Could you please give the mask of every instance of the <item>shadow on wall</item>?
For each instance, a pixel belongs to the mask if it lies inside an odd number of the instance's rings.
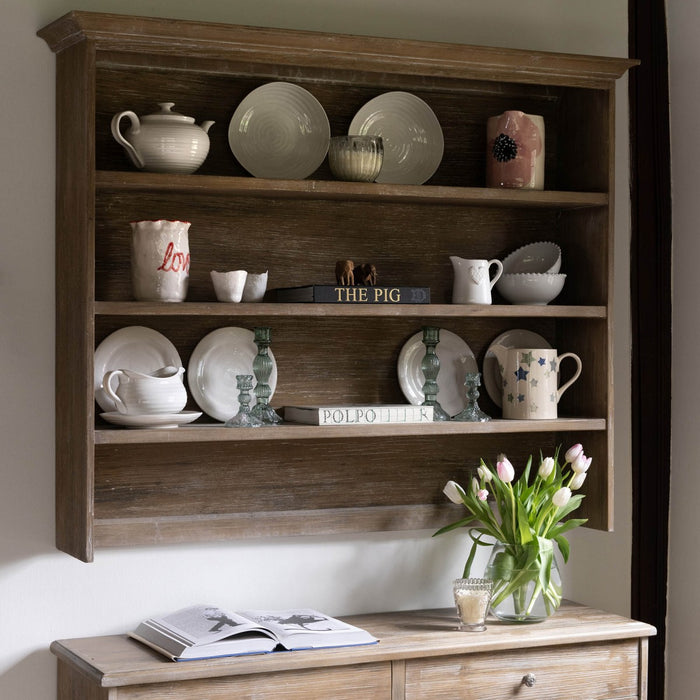
[[[4,700],[38,700],[42,698],[54,698],[56,694],[55,680],[56,676],[56,657],[47,649],[42,651],[37,651],[32,653],[0,675],[0,689]]]

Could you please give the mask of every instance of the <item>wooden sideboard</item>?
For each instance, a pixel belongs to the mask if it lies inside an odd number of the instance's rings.
[[[530,625],[509,625],[490,619],[485,633],[458,632],[456,613],[451,609],[398,612],[355,616],[343,618],[370,631],[381,640],[377,645],[182,662],[174,663],[124,635],[54,641],[50,649],[58,658],[58,700],[217,700],[225,698],[290,700],[295,699],[372,700],[376,699],[435,700],[498,700],[512,696],[527,700],[617,700],[646,697],[647,639],[656,633],[652,626],[567,601],[553,617],[542,623]]]

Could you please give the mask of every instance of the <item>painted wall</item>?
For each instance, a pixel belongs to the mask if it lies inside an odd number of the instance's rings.
[[[697,311],[700,292],[697,265],[700,248],[696,202],[700,144],[695,115],[700,106],[700,81],[697,68],[700,61],[700,48],[695,30],[700,22],[700,6],[681,0],[667,0],[669,47],[672,150],[673,240],[673,297],[672,458],[667,657],[667,697],[676,700],[690,700],[697,697],[700,677],[695,651],[700,647],[700,608],[697,597],[697,580],[700,575],[700,556],[698,552],[698,495],[700,488],[698,417],[697,399],[700,386],[697,370],[697,349],[700,343],[700,316]]]
[[[0,131],[3,135],[0,166],[1,255],[0,260],[0,317],[3,326],[0,347],[0,416],[0,650],[0,697],[4,700],[35,700],[54,697],[55,661],[47,650],[52,639],[124,632],[143,618],[195,602],[211,602],[238,607],[315,606],[337,615],[385,609],[451,605],[449,580],[460,573],[464,556],[463,534],[432,541],[429,532],[394,533],[349,537],[258,540],[215,545],[98,551],[95,563],[85,565],[55,550],[53,517],[54,410],[62,410],[61,397],[54,397],[54,237],[54,56],[35,31],[71,9],[78,9],[413,38],[594,54],[626,56],[626,0],[589,0],[584,4],[555,0],[431,0],[258,0],[254,3],[237,0],[92,0],[4,0],[0,12]],[[619,612],[628,613],[630,532],[629,419],[628,209],[626,81],[621,81],[618,93],[618,238],[616,287],[616,326],[620,335],[616,353],[617,431],[616,533],[576,532],[572,538],[573,557],[565,573],[568,597]]]

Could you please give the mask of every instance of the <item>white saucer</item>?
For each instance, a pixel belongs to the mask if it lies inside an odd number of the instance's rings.
[[[182,361],[174,345],[162,334],[150,328],[141,326],[128,326],[115,331],[103,340],[95,350],[94,369],[95,399],[102,410],[108,412],[116,411],[115,403],[102,390],[103,377],[109,371],[119,369],[130,369],[147,374],[166,366],[182,367]]]
[[[486,352],[483,364],[483,382],[490,397],[497,406],[502,407],[502,377],[497,359],[493,351],[494,347],[502,347],[506,349],[523,348],[552,348],[551,344],[537,333],[523,329],[511,329],[501,334],[491,343]]]
[[[436,353],[440,361],[440,369],[437,379],[439,389],[437,398],[442,407],[450,416],[454,416],[467,406],[466,391],[464,386],[465,372],[478,372],[476,360],[473,353],[465,341],[450,331],[440,328],[440,341],[436,348]],[[402,347],[397,364],[399,383],[406,398],[412,405],[420,405],[425,399],[422,389],[425,379],[420,364],[425,354],[425,346],[422,341],[423,335],[422,331],[412,336]]]
[[[183,412],[172,414],[154,414],[134,415],[122,414],[118,412],[110,412],[100,413],[100,416],[105,420],[116,425],[131,427],[156,428],[173,428],[192,422],[201,416],[203,412],[193,411],[181,411]]]
[[[252,365],[258,350],[254,342],[254,333],[246,328],[234,327],[224,327],[211,332],[200,341],[193,351],[188,366],[187,374],[190,391],[197,404],[206,414],[215,419],[224,422],[237,414],[239,407],[236,375],[254,375]],[[277,382],[277,368],[272,350],[267,351],[274,364],[268,383],[273,396]],[[255,396],[251,390],[251,408],[255,405]]]

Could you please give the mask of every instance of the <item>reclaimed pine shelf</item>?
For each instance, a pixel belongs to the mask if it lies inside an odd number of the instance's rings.
[[[563,417],[552,420],[496,420],[479,423],[449,422],[437,422],[429,424],[394,424],[343,426],[314,426],[286,423],[274,427],[261,429],[243,428],[230,429],[221,424],[201,423],[182,426],[172,429],[153,429],[121,430],[117,428],[100,428],[95,430],[95,445],[120,444],[200,442],[236,442],[282,440],[323,440],[377,437],[403,437],[408,439],[419,436],[458,436],[467,434],[528,433],[559,431],[603,431],[607,428],[605,418],[567,418]]]
[[[582,515],[591,527],[605,530],[613,527],[613,365],[614,135],[616,82],[634,62],[629,59],[562,54],[126,16],[75,11],[39,31],[56,55],[57,174],[56,225],[56,395],[62,398],[56,417],[56,547],[84,561],[93,560],[95,547],[190,542],[242,537],[438,528],[453,514],[441,491],[446,479],[467,482],[480,457],[492,460],[503,451],[520,470],[529,456],[581,441],[594,461],[583,488]],[[221,326],[270,326],[278,376],[273,405],[403,403],[396,367],[401,347],[426,324],[448,329],[466,341],[480,366],[493,339],[514,328],[537,333],[559,350],[576,352],[584,363],[581,377],[562,397],[557,421],[493,421],[483,425],[376,426],[344,428],[288,425],[269,429],[233,431],[205,423],[168,430],[119,429],[102,423],[95,400],[95,347],[113,332],[128,325],[145,325],[163,334],[174,344],[186,369],[198,341]],[[236,105],[256,87],[275,80],[294,82],[310,91],[326,110],[333,134],[345,133],[358,109],[378,95],[399,89],[417,95],[433,108],[444,133],[444,154],[437,172],[423,185],[337,182],[325,162],[304,181],[251,178],[232,155],[226,130]],[[226,269],[269,270],[269,288],[333,281],[336,259],[375,263],[381,283],[431,287],[431,305],[228,304],[215,302],[209,271]],[[567,281],[555,305],[508,306],[495,294],[493,306],[453,305],[450,255],[499,260],[522,245],[544,239],[560,245]],[[209,156],[195,175],[168,175],[134,172],[109,130],[113,114],[128,109],[140,115],[152,113],[164,85],[178,112],[211,121]],[[130,221],[161,218],[190,220],[191,267],[187,302],[176,304],[133,303],[130,279]],[[484,189],[486,120],[511,108],[543,116],[546,126],[545,191]],[[478,401],[489,416],[501,412],[485,391]],[[186,410],[199,408],[190,397]]]
[[[263,198],[286,197],[313,199],[341,199],[345,201],[378,201],[470,206],[536,208],[540,207],[569,209],[608,206],[607,192],[544,191],[420,185],[401,185],[321,180],[273,180],[260,178],[198,175],[181,175],[146,173],[99,171],[95,174],[97,190],[134,191],[167,191],[193,195],[197,194],[244,195]]]

